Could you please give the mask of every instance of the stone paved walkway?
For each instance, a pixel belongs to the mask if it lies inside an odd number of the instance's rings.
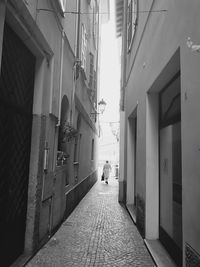
[[[53,237],[49,241],[25,267],[62,267],[66,266],[73,267],[124,267],[133,266],[148,267],[155,266],[144,244],[142,239],[125,208],[118,203],[118,180],[111,177],[108,186],[100,181],[97,182],[72,213]]]

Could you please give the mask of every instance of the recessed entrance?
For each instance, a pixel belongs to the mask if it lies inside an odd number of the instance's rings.
[[[160,211],[159,234],[160,240],[179,267],[182,266],[182,176],[181,153],[181,120],[180,77],[180,71],[160,93],[160,118],[159,123],[160,145],[160,157],[159,161],[160,169]]]
[[[0,171],[0,232],[1,266],[8,266],[24,251],[24,241],[26,222],[27,198],[29,171],[30,152],[31,142],[32,120],[33,95],[34,87],[35,63],[35,58],[20,39],[6,23],[4,29],[4,33],[1,68],[0,81]]]
[[[136,157],[137,137],[137,120],[136,111],[135,109],[134,115],[130,116],[128,122],[128,138],[127,165],[128,175],[129,179],[127,179],[127,194],[126,205],[134,220],[136,223],[136,198],[137,194],[136,183]]]

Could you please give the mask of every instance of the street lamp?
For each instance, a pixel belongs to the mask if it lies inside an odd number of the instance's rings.
[[[103,97],[99,103],[98,103],[100,114],[103,114],[104,110],[105,112],[106,103],[103,99]],[[99,113],[98,112],[98,114],[99,114]]]
[[[98,107],[99,112],[95,111],[96,112],[91,112],[91,115],[95,115],[95,119],[96,117],[96,115],[103,114],[105,110],[106,104],[106,103],[103,99],[103,97],[100,102],[99,100]]]

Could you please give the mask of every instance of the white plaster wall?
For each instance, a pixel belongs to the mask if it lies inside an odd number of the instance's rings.
[[[158,143],[159,145],[158,126],[158,116],[159,112],[158,105],[158,95],[154,93],[147,94],[147,105],[146,124],[147,122],[146,131],[146,226],[146,239],[158,239],[159,233],[158,234],[159,214],[159,152]]]
[[[148,164],[146,154],[151,155],[147,150],[153,151],[150,145],[148,149],[148,141],[146,125],[146,95],[149,90],[167,65],[177,49],[180,48],[181,80],[181,101],[182,123],[182,163],[183,229],[183,255],[184,251],[185,242],[187,242],[200,254],[200,217],[199,213],[200,193],[200,178],[199,180],[200,166],[199,162],[200,158],[199,150],[200,152],[200,127],[199,121],[200,107],[199,103],[200,97],[200,81],[199,77],[200,61],[200,54],[192,52],[186,45],[187,37],[191,37],[195,44],[200,44],[200,28],[196,26],[200,24],[200,18],[199,14],[200,6],[200,2],[196,0],[189,1],[185,0],[180,1],[164,0],[160,1],[155,1],[153,8],[156,10],[165,8],[167,12],[152,13],[150,16],[142,38],[141,38],[147,16],[139,13],[138,26],[131,54],[128,54],[127,73],[126,104],[126,121],[133,111],[138,101],[138,139],[137,154],[138,158],[137,171],[137,179],[139,183],[136,190],[142,195],[145,187],[146,206],[146,218],[148,226],[146,224],[146,231],[153,224],[150,220],[150,213],[152,202],[148,207],[148,200],[151,194],[155,192],[152,186],[149,187],[148,183],[151,179],[147,172],[145,172],[143,166],[147,166],[147,170],[151,168]],[[146,8],[153,1],[146,1],[146,3],[140,2],[140,11]],[[166,71],[164,76],[164,80],[169,78],[170,69]],[[157,87],[157,92],[164,87]],[[164,81],[160,80],[160,86]],[[148,230],[149,233],[155,230]],[[155,231],[154,236],[157,235]],[[176,71],[172,69],[172,72]]]
[[[64,15],[66,16],[65,17],[63,21],[63,26],[64,28],[68,39],[71,47],[75,55],[76,51],[75,52],[76,33],[76,19],[77,15],[75,14],[68,13]],[[78,1],[76,0],[70,1],[72,0],[67,0],[66,3],[66,11],[69,12],[77,12]]]
[[[200,55],[196,53],[192,53],[187,47],[184,47],[181,52],[181,69],[183,74],[181,79],[182,89],[181,105],[182,109],[182,149],[182,193],[183,201],[182,199],[183,211],[183,241],[189,243],[200,255],[200,215],[199,211],[200,195],[200,125],[199,121],[200,107],[200,80],[199,76],[200,64]],[[200,42],[200,35],[194,30],[194,38],[198,44]]]

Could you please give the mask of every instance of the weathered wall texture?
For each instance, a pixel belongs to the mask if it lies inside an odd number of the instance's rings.
[[[97,26],[97,38],[95,43],[93,32],[93,11],[98,12],[98,8],[93,9],[97,1],[91,1],[90,5],[85,1],[66,1],[66,15],[62,11],[58,0],[31,1],[13,0],[8,1],[0,0],[0,59],[2,54],[3,30],[4,22],[8,23],[15,32],[36,58],[33,104],[33,116],[29,179],[25,243],[25,252],[30,254],[37,250],[54,232],[96,181],[97,177],[97,149],[98,125],[89,113],[96,111],[98,85],[94,84],[94,88],[89,88],[89,79],[92,72],[90,65],[90,53],[94,54],[94,71],[98,70],[98,23]],[[84,70],[80,68],[81,42],[81,23],[86,24],[88,44],[86,51],[87,68]],[[68,123],[73,131],[74,135],[60,142],[60,133],[64,123]],[[57,152],[61,147],[67,156],[65,164],[58,165]],[[81,10],[89,15],[78,17],[78,2],[81,2]],[[94,143],[93,152],[92,157],[92,143]],[[95,97],[91,97],[91,90]]]
[[[138,21],[134,39],[131,50],[128,54],[122,54],[127,57],[125,103],[126,121],[137,107],[137,149],[136,182],[139,207],[138,219],[139,227],[143,232],[143,224],[152,224],[150,210],[156,207],[157,211],[154,210],[153,214],[157,214],[157,222],[154,221],[154,225],[158,225],[159,216],[158,211],[158,203],[159,197],[155,198],[150,196],[148,192],[148,185],[152,186],[150,179],[153,181],[153,173],[158,181],[159,170],[154,168],[154,164],[149,157],[153,157],[158,160],[158,156],[152,147],[152,156],[149,150],[149,141],[156,141],[151,137],[145,135],[148,133],[152,134],[158,131],[156,122],[153,129],[149,130],[147,120],[147,113],[149,117],[149,107],[147,110],[147,100],[151,95],[157,95],[174,75],[180,70],[181,86],[181,116],[182,148],[182,192],[183,236],[183,265],[187,264],[190,251],[187,246],[185,255],[185,248],[188,243],[196,252],[192,255],[198,258],[200,253],[200,233],[199,229],[200,221],[200,216],[198,211],[200,199],[200,183],[199,174],[200,170],[199,159],[199,137],[200,131],[198,115],[200,111],[199,101],[200,97],[199,84],[200,86],[199,71],[200,64],[199,57],[199,53],[191,50],[187,45],[187,38],[190,37],[194,44],[200,44],[200,30],[196,25],[200,24],[199,10],[200,6],[199,1],[194,0],[189,2],[185,0],[181,1],[150,1],[139,1],[139,10],[167,10],[162,12],[138,13]],[[145,236],[152,236],[153,231],[154,239],[158,238],[158,230],[149,225],[144,228],[148,229]],[[156,181],[155,186],[155,191],[158,195],[158,184]],[[123,179],[132,179],[129,175]],[[152,117],[149,123],[153,123]],[[158,116],[158,109],[155,115]],[[147,169],[151,172],[147,174]],[[145,213],[149,215],[145,218]],[[126,147],[127,152],[130,149]],[[157,137],[157,145],[159,141]],[[145,201],[147,205],[145,209]],[[152,205],[153,201],[156,205]]]

